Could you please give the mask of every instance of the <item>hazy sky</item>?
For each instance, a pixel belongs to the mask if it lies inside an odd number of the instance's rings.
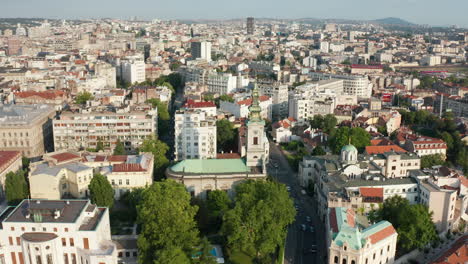
[[[372,19],[388,17],[399,17],[418,24],[443,25],[456,25],[468,27],[468,0],[332,0],[205,0],[67,0],[0,0],[0,17],[36,17],[59,18],[100,18],[104,17],[127,18],[134,16],[149,19],[153,18],[168,19],[216,19],[243,18],[247,16],[281,18],[302,18],[306,17],[323,18]]]

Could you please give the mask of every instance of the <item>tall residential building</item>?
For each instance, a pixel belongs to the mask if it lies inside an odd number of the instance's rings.
[[[144,82],[146,79],[145,62],[142,60],[125,60],[127,61],[122,61],[121,68],[121,78],[126,81],[132,84],[136,83]]]
[[[131,151],[137,149],[144,140],[157,136],[157,109],[146,105],[140,105],[121,109],[112,107],[92,107],[88,109],[81,109],[77,111],[67,111],[62,113],[59,118],[53,121],[54,141],[56,151],[63,150],[77,150],[97,147],[98,142],[102,142],[105,149],[112,150],[118,141],[122,142],[127,150]]]
[[[53,106],[42,104],[38,104],[34,105],[0,105],[0,150],[21,151],[24,156],[31,158],[40,156],[49,151],[53,151],[52,120],[55,114],[55,110]]]
[[[95,72],[96,76],[104,77],[106,80],[106,87],[111,88],[116,88],[116,82],[117,78],[116,77],[116,69],[110,64],[100,61],[95,65]]]
[[[254,18],[252,17],[248,17],[247,20],[246,24],[247,34],[252,35],[254,34],[255,29],[255,25]]]
[[[221,95],[232,93],[237,89],[237,76],[234,76],[230,73],[213,73],[208,75],[207,83],[208,89],[209,92],[214,93]]]
[[[191,52],[192,58],[196,59],[200,58],[199,59],[207,60],[205,61],[209,62],[211,61],[211,48],[212,44],[209,42],[203,42],[193,41],[195,42],[191,42]]]
[[[7,207],[1,214],[0,242],[2,246],[0,250],[0,262],[7,264],[40,264],[44,263],[53,264],[75,264],[79,263],[98,264],[117,264],[117,248],[111,239],[109,216],[109,209],[91,204],[89,200],[29,200],[23,200],[17,207]]]
[[[174,155],[176,160],[193,159],[205,159],[216,158],[217,137],[216,122],[216,118],[212,116],[208,116],[206,112],[199,109],[187,109],[183,110],[180,110],[175,113],[175,151]]]

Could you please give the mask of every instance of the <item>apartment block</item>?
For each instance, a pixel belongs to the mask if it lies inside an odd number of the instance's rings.
[[[122,142],[127,150],[132,151],[136,150],[145,139],[151,138],[157,136],[157,109],[147,105],[136,106],[121,108],[102,106],[79,109],[63,112],[53,123],[55,150],[77,150],[97,147],[98,142],[102,142],[106,150],[113,150],[118,141]]]
[[[53,106],[42,104],[36,104],[34,105],[0,105],[0,147],[2,150],[19,151],[28,158],[39,157],[47,151],[53,151],[52,123],[52,119],[55,115],[55,110]]]
[[[197,109],[188,109],[184,110],[180,110],[175,113],[175,160],[194,159],[205,159],[216,158],[216,141],[217,143],[216,119],[207,115],[204,111]]]

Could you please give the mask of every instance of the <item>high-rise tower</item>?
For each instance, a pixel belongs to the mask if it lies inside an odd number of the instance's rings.
[[[246,25],[247,29],[247,34],[252,35],[254,34],[255,26],[254,22],[254,18],[253,17],[249,17],[248,16]]]

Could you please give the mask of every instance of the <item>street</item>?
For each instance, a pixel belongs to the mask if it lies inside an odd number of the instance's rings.
[[[280,182],[286,184],[290,189],[290,193],[294,200],[297,211],[296,221],[289,227],[286,244],[285,255],[285,264],[300,264],[325,263],[324,258],[327,251],[325,243],[325,227],[320,221],[316,213],[316,206],[314,200],[307,194],[303,194],[297,177],[297,173],[291,169],[286,159],[279,148],[275,143],[270,142],[270,164],[268,167],[268,174],[271,175]],[[318,252],[305,252],[311,249],[314,244]],[[310,229],[311,225],[313,228],[313,233]],[[302,225],[305,225],[305,232]],[[279,165],[275,168],[274,164]]]

